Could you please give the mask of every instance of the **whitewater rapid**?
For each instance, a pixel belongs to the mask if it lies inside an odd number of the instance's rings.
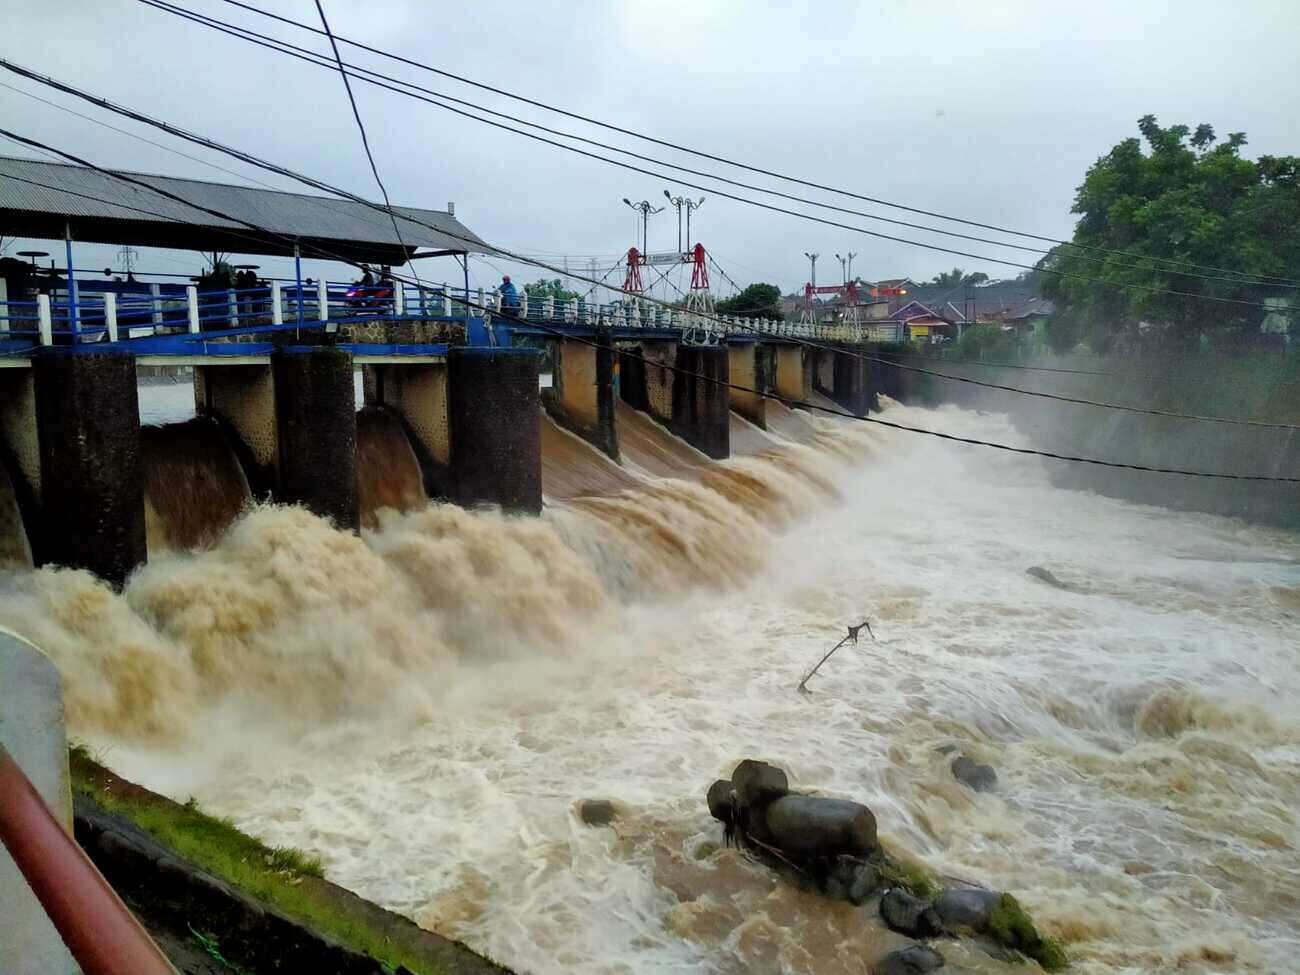
[[[741,458],[695,482],[643,478],[643,495],[554,504],[536,521],[439,507],[387,519],[361,538],[339,534],[304,512],[262,507],[243,518],[214,549],[151,561],[117,597],[83,574],[45,570],[5,578],[1,620],[40,642],[66,672],[73,725],[121,773],[227,816],[262,839],[319,853],[330,878],[523,972],[864,972],[886,937],[858,911],[797,890],[727,849],[702,800],[707,784],[750,756],[787,768],[795,787],[859,799],[875,810],[884,843],[943,873],[1014,891],[1047,932],[1062,937],[1078,972],[1293,971],[1297,941],[1300,643],[1300,540],[1293,534],[1050,487],[1048,462],[821,420],[822,439],[772,458]],[[888,406],[888,419],[1010,443],[1019,439],[1003,416]],[[937,747],[951,742],[998,769],[998,792],[979,796],[954,782]],[[812,680],[810,697],[794,693],[799,677],[845,630],[866,617],[878,640],[840,651]],[[587,797],[615,799],[623,813],[613,830],[582,826],[573,805]],[[1017,971],[965,946],[943,946],[953,971]],[[1056,589],[1025,573],[1045,566],[1070,588]]]

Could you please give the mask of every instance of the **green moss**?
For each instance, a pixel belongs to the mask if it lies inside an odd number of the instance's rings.
[[[940,892],[940,888],[933,878],[918,865],[891,858],[880,866],[880,877],[884,886],[904,888],[914,896],[927,900],[933,900]]]
[[[180,857],[247,894],[264,901],[295,920],[355,951],[366,953],[391,970],[403,965],[422,975],[441,975],[425,958],[415,957],[368,924],[340,911],[331,900],[309,884],[303,884],[304,877],[322,877],[321,861],[296,849],[269,846],[239,831],[230,821],[205,814],[192,799],[182,806],[141,789],[134,789],[105,773],[82,745],[69,749],[73,792],[87,796],[105,810],[130,821]]]
[[[1057,940],[1041,937],[1032,920],[1013,895],[1004,893],[990,916],[989,928],[992,935],[1003,946],[1022,953],[1036,960],[1046,971],[1054,972],[1066,968],[1068,961],[1064,949]]]

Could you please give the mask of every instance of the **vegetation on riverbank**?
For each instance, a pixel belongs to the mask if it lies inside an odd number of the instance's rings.
[[[239,831],[230,821],[205,814],[193,800],[181,805],[122,779],[98,763],[83,746],[70,749],[70,767],[73,795],[139,828],[176,856],[242,893],[263,902],[308,929],[351,950],[374,958],[386,971],[406,970],[423,975],[455,975],[457,968],[438,964],[418,942],[435,937],[408,923],[369,905],[361,911],[361,901],[322,879],[321,860],[293,848],[269,846]],[[212,929],[212,917],[196,917],[188,920],[193,939],[212,955],[211,946],[227,945],[227,932]],[[221,959],[233,971],[244,970]]]

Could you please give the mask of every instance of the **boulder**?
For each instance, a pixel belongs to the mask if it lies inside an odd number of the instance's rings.
[[[945,755],[950,754],[959,750],[959,746],[954,743],[947,743],[942,745],[935,747],[934,751],[940,754]]]
[[[864,858],[878,849],[876,818],[866,806],[849,800],[797,795],[787,795],[773,801],[763,810],[759,821],[751,821],[751,830],[763,841],[777,847],[785,854],[799,860],[814,858],[832,859],[842,855]]]
[[[998,905],[1001,897],[1001,893],[977,887],[959,887],[946,890],[935,900],[933,907],[945,929],[953,933],[981,934],[988,932],[991,915]]]
[[[789,793],[788,780],[785,772],[779,768],[764,762],[748,759],[741,762],[733,772],[731,780],[740,803],[751,808],[785,796]]]
[[[936,913],[929,903],[912,895],[902,888],[890,888],[881,899],[880,910],[882,918],[891,929],[910,937],[919,938],[933,937],[942,933],[942,925]]]
[[[997,786],[997,776],[995,770],[990,765],[977,763],[964,755],[960,755],[952,761],[950,768],[955,778],[978,792],[986,792],[991,791]]]
[[[932,948],[922,945],[913,945],[894,951],[886,955],[871,968],[872,975],[923,975],[941,968],[945,963],[942,955]]]
[[[608,826],[617,818],[618,813],[615,805],[611,800],[597,799],[586,799],[579,802],[577,811],[580,819],[589,826]]]
[[[855,905],[859,906],[866,902],[879,887],[881,882],[880,870],[874,863],[863,861],[854,857],[842,856],[837,858],[825,877],[824,892],[835,899],[846,900]]]
[[[734,787],[730,781],[718,779],[712,784],[707,793],[707,802],[710,813],[714,818],[730,826],[732,822],[734,811]]]

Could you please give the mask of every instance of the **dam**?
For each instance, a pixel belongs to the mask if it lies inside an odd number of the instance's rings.
[[[132,340],[83,342],[51,326],[51,344],[1,368],[6,449],[0,623],[41,646],[62,672],[70,731],[127,776],[180,801],[191,798],[266,842],[319,855],[330,879],[521,971],[601,973],[654,970],[856,972],[887,947],[880,929],[726,847],[699,789],[750,754],[781,764],[801,791],[863,797],[879,815],[882,838],[935,871],[1015,891],[1084,971],[1285,970],[1292,948],[1298,729],[1288,704],[1300,690],[1294,660],[1300,577],[1295,532],[1260,522],[1118,498],[1060,481],[1057,462],[944,442],[851,419],[854,415],[1022,447],[1035,444],[1034,414],[940,392],[896,354],[833,335],[782,334],[772,323],[735,323],[708,345],[687,342],[683,327],[622,308],[500,310],[474,295],[403,293],[403,314],[349,316],[337,283],[299,287],[221,300],[218,323],[203,328],[211,296],[167,299],[181,325]],[[978,795],[953,779],[944,749],[955,744],[998,769],[999,789]],[[869,617],[877,639],[832,657],[806,696],[795,691],[802,674],[851,625]],[[987,974],[1025,970],[968,945],[943,946],[952,968]],[[577,813],[586,799],[609,800],[617,814],[611,828],[590,828]],[[174,383],[140,379],[158,367],[187,369]]]

